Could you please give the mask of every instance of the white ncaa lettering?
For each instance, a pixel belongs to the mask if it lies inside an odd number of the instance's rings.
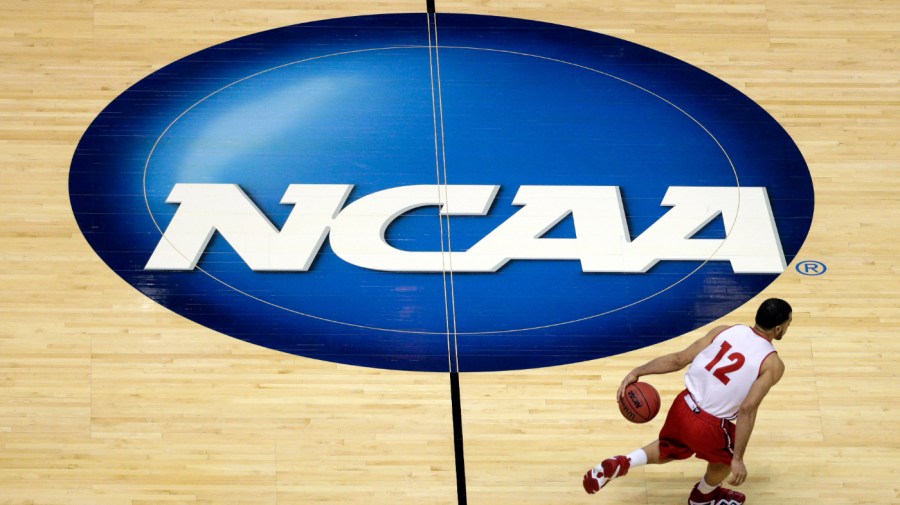
[[[232,184],[176,184],[167,199],[167,203],[180,203],[179,207],[145,267],[146,270],[193,270],[216,230],[253,271],[307,271],[320,248],[335,216],[339,212],[350,192],[352,185],[290,185],[281,200],[281,204],[294,204],[294,209],[279,232],[239,186]]]
[[[499,190],[499,186],[473,185],[413,185],[379,191],[353,202],[340,212],[333,224],[329,240],[334,253],[346,261],[360,267],[376,270],[404,272],[440,272],[450,268],[450,253],[438,251],[423,251],[415,252],[400,250],[388,244],[385,239],[385,231],[396,218],[413,209],[428,206],[440,206],[442,215],[485,215]],[[435,222],[435,234],[441,233],[439,223]]]
[[[786,267],[786,263],[765,187],[670,187],[663,198],[662,205],[673,207],[632,242],[625,257],[627,264],[625,271],[634,272],[645,272],[658,262],[664,260],[728,260],[735,273],[781,273]],[[720,214],[727,226],[731,223],[725,239],[702,239],[690,238]]]
[[[584,272],[619,272],[624,267],[623,254],[628,235],[619,188],[614,186],[521,186],[512,203],[523,207],[477,243],[465,253],[455,254],[453,260],[454,271],[473,272],[495,272],[512,259],[552,260],[580,260]],[[575,238],[543,238],[541,237],[571,213],[575,228]]]
[[[342,209],[353,185],[290,185],[280,203],[295,205],[280,232],[237,185],[229,184],[177,184],[166,202],[181,203],[145,268],[149,270],[193,270],[217,230],[253,271],[307,271],[328,235],[333,252],[347,262],[367,269],[404,272],[440,272],[451,268],[458,272],[494,272],[511,260],[580,260],[583,272],[646,272],[660,261],[729,261],[735,273],[782,273],[786,264],[767,193],[764,187],[670,187],[661,204],[672,208],[632,242],[618,186],[521,186],[512,204],[523,207],[466,251],[404,251],[386,242],[385,231],[396,218],[418,207],[438,206],[444,216],[486,215],[500,187],[493,185],[414,185],[387,189],[360,198]],[[724,239],[697,239],[692,236],[720,214],[730,226]],[[575,238],[543,238],[548,231],[571,213],[575,227]]]

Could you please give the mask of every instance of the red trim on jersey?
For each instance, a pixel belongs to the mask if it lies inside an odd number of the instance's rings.
[[[707,347],[713,344],[714,341],[727,331],[728,331],[736,327],[741,325],[739,324],[736,324],[729,326],[720,331],[711,337],[708,344],[707,343]]]
[[[763,358],[763,359],[760,363],[759,369],[758,373],[757,378],[761,375],[761,370],[763,366],[763,365],[769,357],[770,356],[777,353],[777,351],[773,350]]]

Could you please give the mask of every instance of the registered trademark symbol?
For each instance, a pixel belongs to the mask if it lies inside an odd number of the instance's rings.
[[[818,276],[824,274],[827,270],[827,266],[821,262],[813,260],[806,260],[798,263],[795,268],[800,274],[808,276]]]

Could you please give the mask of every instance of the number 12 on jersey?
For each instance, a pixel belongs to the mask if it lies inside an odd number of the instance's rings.
[[[722,383],[727,385],[730,381],[728,374],[736,371],[744,365],[745,361],[745,356],[738,352],[734,352],[725,356],[733,346],[728,342],[724,340],[718,353],[705,367],[706,370],[712,372],[713,376],[720,380]],[[723,358],[727,358],[731,363],[715,368]]]

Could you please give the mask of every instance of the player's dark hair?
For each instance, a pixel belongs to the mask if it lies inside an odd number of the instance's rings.
[[[756,325],[763,329],[768,330],[782,324],[788,320],[792,312],[791,306],[784,300],[776,298],[772,298],[764,301],[760,306],[757,312],[755,320]]]

